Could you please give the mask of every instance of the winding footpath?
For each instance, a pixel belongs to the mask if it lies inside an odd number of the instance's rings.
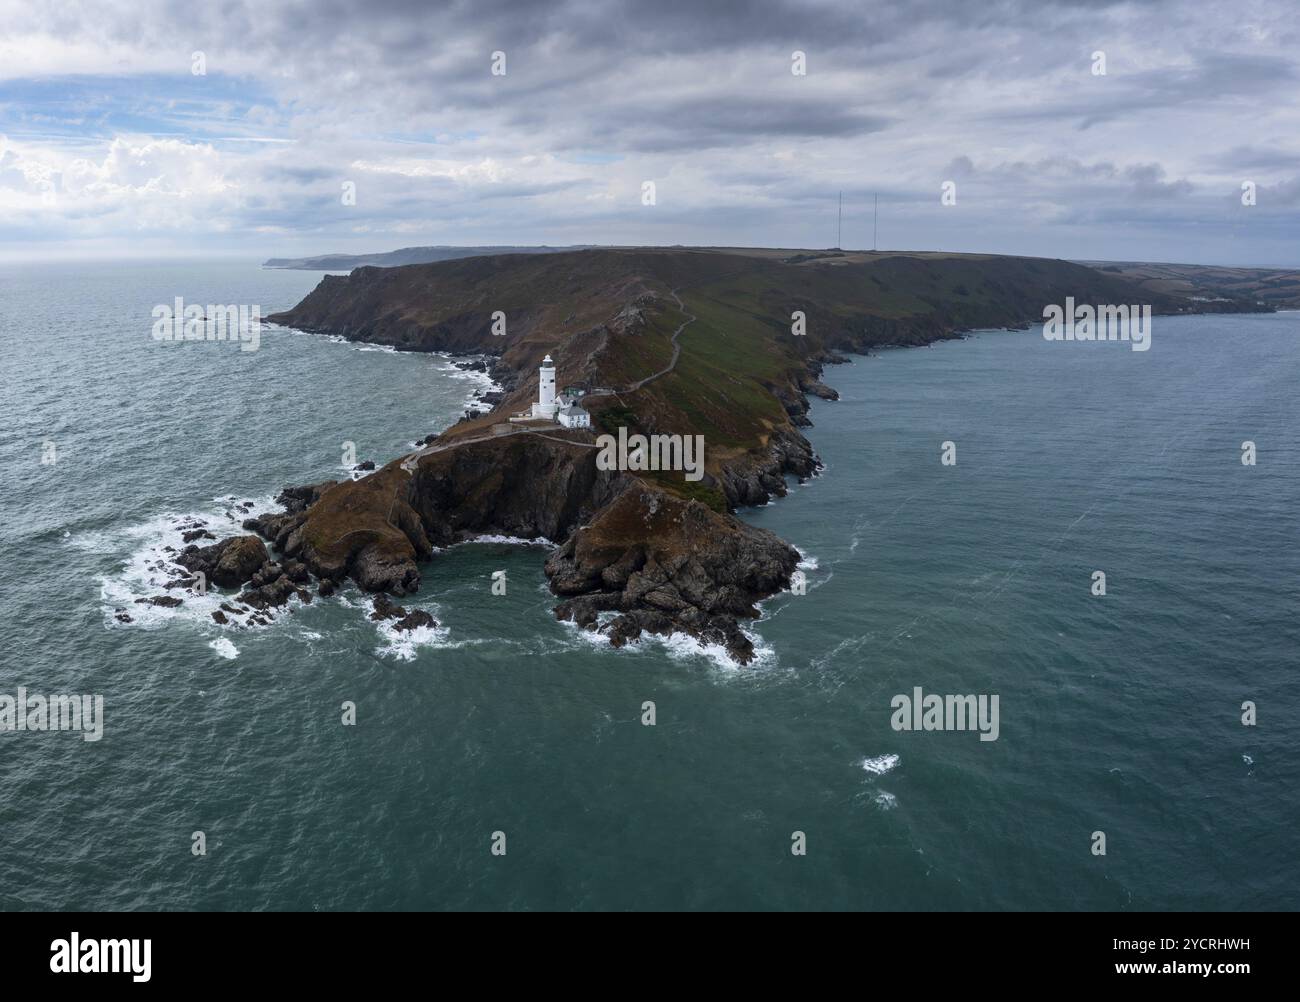
[[[678,290],[674,289],[671,293],[680,311],[688,317],[674,332],[671,338],[673,349],[672,357],[667,367],[630,385],[621,391],[611,391],[616,394],[620,392],[633,392],[642,388],[654,380],[673,371],[680,357],[681,347],[678,339],[684,328],[697,319],[695,315],[687,313],[684,305],[678,295]]]

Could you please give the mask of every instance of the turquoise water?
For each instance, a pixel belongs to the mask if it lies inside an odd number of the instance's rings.
[[[340,476],[342,442],[381,462],[454,419],[478,383],[439,357],[399,355],[287,332],[269,331],[255,354],[227,344],[153,342],[149,310],[174,298],[284,309],[313,287],[320,275],[226,264],[13,266],[1,270],[0,499],[0,692],[103,693],[106,731],[98,743],[65,733],[0,733],[0,907],[240,909],[548,908],[1231,909],[1298,906],[1296,748],[1297,444],[1300,315],[1156,319],[1152,348],[1044,342],[1036,333],[987,333],[963,342],[883,354],[826,371],[842,400],[814,405],[810,436],[828,467],[823,476],[745,517],[795,542],[808,557],[809,591],[765,604],[758,667],[740,670],[687,642],[613,652],[552,619],[539,548],[477,543],[437,555],[413,604],[433,612],[441,627],[404,641],[368,622],[366,601],[351,588],[252,631],[220,630],[202,608],[140,612],[156,562],[186,517],[202,516],[221,534],[235,501],[265,505],[281,486]],[[1000,736],[891,730],[890,699],[913,690],[1000,695]],[[490,573],[507,570],[508,595],[490,595]],[[1258,703],[1259,726],[1242,727],[1240,704]],[[1258,443],[1258,466],[1240,464],[1242,440]],[[791,832],[806,832],[808,855],[791,856]],[[1107,573],[1108,595],[1089,594],[1095,569]],[[340,725],[343,701],[357,703],[357,726]],[[957,466],[940,465],[943,441],[956,442]],[[1091,855],[1091,833],[1106,832],[1107,856]],[[191,855],[193,831],[206,832],[208,855]],[[656,702],[657,726],[641,726],[644,700]],[[494,831],[506,832],[507,855],[490,854]],[[44,442],[56,444],[58,462],[41,465]]]

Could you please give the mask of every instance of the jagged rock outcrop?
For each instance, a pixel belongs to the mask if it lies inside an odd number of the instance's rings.
[[[416,563],[432,556],[432,547],[417,515],[406,499],[407,473],[395,462],[359,481],[344,481],[312,493],[317,499],[291,522],[279,525],[275,544],[285,555],[299,560],[317,577],[338,581],[350,576],[363,590],[405,595],[418,588],[420,578]]]
[[[287,560],[283,564],[269,560],[249,580],[247,589],[238,596],[238,600],[251,608],[259,610],[285,605],[292,596],[296,595],[306,604],[311,604],[312,596],[303,586],[311,580],[306,564],[293,560]]]
[[[150,604],[155,606],[172,608],[180,606],[184,600],[177,597],[164,595],[138,598],[135,601],[136,604]],[[129,616],[125,621],[130,622]]]
[[[404,632],[423,627],[433,628],[438,625],[432,615],[424,610],[408,610],[402,606],[394,604],[382,593],[375,597],[370,619],[376,621],[391,620],[393,629]]]
[[[789,493],[785,477],[790,474],[801,481],[814,475],[821,466],[809,441],[794,428],[777,429],[769,437],[764,449],[729,461],[719,470],[718,481],[730,508],[735,508],[765,504],[774,496],[781,497]]]
[[[697,501],[677,498],[641,483],[625,490],[588,525],[578,528],[548,560],[545,568],[553,590],[565,598],[556,609],[556,617],[604,632],[617,647],[648,633],[685,632],[705,642],[722,644],[739,664],[753,659],[753,646],[737,621],[758,616],[755,603],[785,588],[800,559],[797,551],[772,533],[714,511]],[[617,613],[601,626],[601,613]]]
[[[251,579],[254,575],[269,560],[266,548],[262,540],[254,535],[232,537],[203,548],[193,544],[187,546],[174,562],[190,571],[203,573],[211,584],[229,588],[238,587]]]

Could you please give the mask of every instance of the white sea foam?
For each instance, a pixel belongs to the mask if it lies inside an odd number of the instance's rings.
[[[879,756],[864,758],[859,764],[863,770],[874,775],[884,775],[896,768],[900,761],[900,756],[893,753],[887,753]]]
[[[450,378],[477,383],[483,388],[493,384],[491,377],[486,373],[471,369],[463,369],[453,363],[448,364],[447,374]]]
[[[651,636],[650,640],[657,642],[668,655],[677,660],[707,659],[717,669],[728,672],[747,672],[769,670],[776,667],[778,659],[774,648],[767,644],[757,634],[741,629],[754,646],[754,659],[747,665],[740,665],[732,659],[725,646],[721,644],[703,642],[689,634],[673,633],[663,637]]]
[[[227,659],[234,659],[238,657],[239,651],[228,638],[222,637],[210,642],[208,646],[211,648],[220,656]]]
[[[450,646],[459,646],[449,643],[450,631],[442,625],[431,627],[422,626],[409,630],[396,630],[391,620],[375,623],[381,642],[375,650],[376,654],[382,657],[391,657],[404,661],[414,661],[420,648],[437,649]],[[435,609],[425,609],[428,611],[437,618]]]
[[[782,602],[777,600],[795,597],[791,588],[786,588],[754,603],[760,614],[758,622],[764,622],[778,614],[789,606],[789,602]],[[795,569],[808,575],[820,567],[818,558],[795,546],[801,558]],[[805,582],[808,591],[814,590],[828,583],[834,576],[833,570],[824,577]]]
[[[456,361],[465,361],[466,359],[454,359],[450,355],[441,356],[445,364],[444,373],[452,379],[473,384],[462,404],[467,408],[480,405],[486,408],[490,406],[481,402],[476,392],[486,393],[503,391],[504,387],[493,379],[489,373],[468,369],[463,369],[456,365]],[[476,360],[482,360],[491,366],[491,358],[484,356]]]
[[[883,790],[878,791],[874,799],[874,803],[883,811],[887,811],[896,808],[897,804],[897,798],[892,794]]]
[[[797,569],[809,571],[818,569],[820,565],[818,558],[799,547],[794,547],[799,554],[801,559],[797,565]]]
[[[587,630],[570,621],[562,621],[562,625],[569,629],[576,639],[588,645],[623,654],[635,654],[654,646],[676,661],[705,660],[717,669],[730,673],[770,670],[777,666],[778,660],[775,649],[754,632],[741,629],[754,646],[754,657],[748,666],[741,666],[732,659],[724,645],[704,642],[688,634],[676,632],[663,636],[643,632],[640,638],[620,648],[613,648],[606,634],[597,630]],[[598,615],[597,622],[601,628],[618,616],[618,612],[605,612]]]
[[[528,538],[502,535],[486,534],[452,545],[495,544],[539,546],[550,548],[555,548],[557,544],[545,537]]]
[[[186,545],[181,535],[192,526],[206,528],[216,539],[195,539],[195,545],[211,545],[217,540],[246,532],[242,528],[243,519],[278,509],[273,497],[252,498],[252,508],[242,508],[242,498],[229,496],[214,500],[206,511],[163,513],[145,521],[119,529],[80,534],[69,541],[80,548],[99,553],[128,553],[118,573],[100,578],[100,595],[105,625],[116,628],[128,625],[151,629],[173,620],[185,620],[213,627],[212,615],[223,603],[231,603],[235,594],[210,587],[206,595],[199,595],[184,587],[165,588],[168,581],[190,576],[190,572],[173,562]],[[182,599],[182,605],[174,607],[137,604],[136,599],[167,595]],[[120,609],[133,621],[127,625],[116,618]],[[261,615],[274,619],[273,610]]]
[[[571,620],[559,620],[559,624],[572,634],[573,639],[593,647],[608,647],[608,638],[597,630],[589,630],[580,626]],[[618,614],[611,612],[603,612],[597,614],[597,624],[602,627]]]

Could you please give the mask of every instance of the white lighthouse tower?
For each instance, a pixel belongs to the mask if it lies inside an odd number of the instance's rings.
[[[547,353],[539,370],[539,401],[533,405],[532,411],[533,417],[554,420],[556,412],[556,371],[551,356]]]

